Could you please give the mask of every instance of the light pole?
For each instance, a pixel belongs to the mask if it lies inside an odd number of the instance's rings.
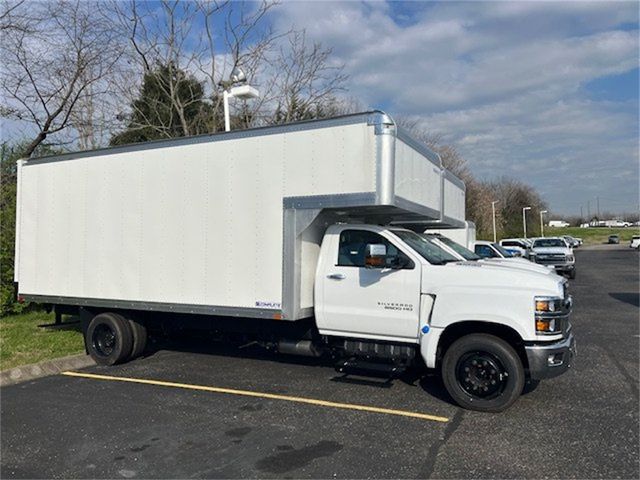
[[[225,125],[225,131],[230,131],[229,98],[237,98],[245,100],[252,98],[259,98],[259,91],[255,88],[249,85],[246,85],[246,76],[242,70],[236,67],[231,73],[230,80],[226,81],[222,81],[218,84],[223,88],[223,101]],[[243,83],[244,85],[233,85]]]
[[[523,216],[523,225],[524,237],[526,240],[527,236],[526,219],[526,211],[531,209],[531,207],[529,205],[528,207],[524,207],[522,210]]]
[[[540,213],[540,220],[541,232],[541,236],[544,237],[544,229],[543,214],[545,214],[549,212],[546,210],[541,210]]]
[[[499,199],[491,202],[492,209],[493,225],[493,240],[495,244],[497,242],[496,229],[496,221],[495,204],[499,203]]]

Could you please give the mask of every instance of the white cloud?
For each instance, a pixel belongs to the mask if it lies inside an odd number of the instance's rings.
[[[454,2],[409,4],[365,3],[288,2],[281,7],[275,24],[282,28],[305,28],[310,38],[333,48],[337,61],[344,63],[350,76],[350,92],[372,106],[383,106],[393,114],[413,115],[464,153],[474,171],[483,178],[506,173],[530,182],[544,194],[556,211],[574,212],[594,194],[606,197],[607,190],[616,191],[619,202],[610,208],[637,207],[638,187],[637,100],[621,102],[590,99],[583,86],[596,78],[628,72],[638,66],[637,5],[633,3],[591,2]]]

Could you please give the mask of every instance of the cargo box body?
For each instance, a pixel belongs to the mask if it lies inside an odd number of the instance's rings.
[[[316,264],[323,233],[329,224],[341,221],[418,222],[424,220],[458,226],[464,219],[464,184],[443,169],[437,156],[396,129],[391,119],[380,111],[332,119],[156,142],[20,161],[18,167],[18,189],[15,278],[21,295],[27,299],[49,303],[274,318],[293,320],[313,315],[313,286]]]

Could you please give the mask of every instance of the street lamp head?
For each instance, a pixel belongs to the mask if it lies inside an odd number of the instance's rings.
[[[541,210],[540,212],[541,214],[545,214],[549,212],[546,210]]]
[[[234,86],[229,89],[229,96],[232,97],[244,100],[255,98],[259,98],[259,91],[255,88],[249,85],[241,85],[239,86]]]
[[[231,82],[234,83],[243,83],[247,81],[246,75],[245,74],[239,67],[235,67],[231,73],[230,78]]]
[[[524,207],[523,210],[524,211],[532,209],[531,208],[529,205],[528,207]]]

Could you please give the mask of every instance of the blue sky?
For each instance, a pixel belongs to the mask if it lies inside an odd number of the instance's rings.
[[[588,202],[593,207],[599,197],[601,211],[630,212],[639,209],[638,110],[639,83],[638,2],[518,1],[427,2],[283,1],[264,20],[278,32],[305,29],[308,41],[316,41],[333,49],[332,61],[343,66],[349,77],[346,94],[369,108],[380,108],[394,116],[415,118],[424,129],[459,149],[477,178],[490,179],[504,175],[514,177],[535,186],[557,215],[587,213]],[[28,128],[23,123],[2,121],[3,135]],[[138,4],[162,16],[159,2],[149,1]],[[191,24],[191,30],[197,39],[202,25]],[[214,25],[219,32],[224,30],[222,17]],[[228,52],[221,51],[218,60],[223,64]],[[193,8],[194,4],[183,2],[179,8]]]
[[[639,200],[638,155],[638,3],[632,2],[306,2],[285,2],[272,13],[271,20],[277,29],[304,28],[310,38],[334,49],[334,61],[344,64],[349,77],[349,94],[371,107],[383,108],[393,115],[416,117],[427,130],[458,147],[479,179],[507,175],[532,183],[543,195],[555,213],[576,214],[590,202],[594,213],[596,198],[600,198],[600,210],[637,211]]]

